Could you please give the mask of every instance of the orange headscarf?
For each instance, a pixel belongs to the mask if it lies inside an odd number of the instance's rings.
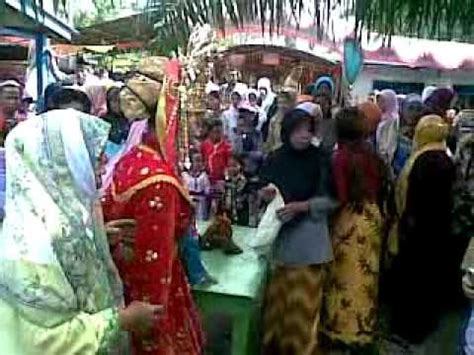
[[[367,134],[369,135],[375,132],[381,120],[382,113],[379,107],[374,103],[370,101],[367,101],[358,105],[358,109],[364,114],[366,120],[367,128]]]

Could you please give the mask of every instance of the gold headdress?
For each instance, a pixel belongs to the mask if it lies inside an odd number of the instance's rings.
[[[126,117],[130,120],[145,118],[143,115],[144,113],[149,118],[154,117],[155,113],[153,111],[156,107],[162,90],[166,63],[168,59],[164,57],[150,57],[142,60],[138,68],[138,72],[131,78],[127,81],[122,92],[122,109]],[[142,107],[126,99],[130,94],[139,100],[144,107]]]

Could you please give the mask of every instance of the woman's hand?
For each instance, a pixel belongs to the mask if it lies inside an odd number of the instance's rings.
[[[284,223],[286,223],[290,221],[298,215],[302,213],[305,213],[309,211],[309,203],[308,201],[305,201],[301,202],[294,202],[287,204],[282,208],[277,211],[277,215],[280,220]]]
[[[277,192],[275,188],[273,186],[269,185],[260,190],[259,193],[262,198],[266,203],[270,203],[275,197]]]
[[[163,310],[163,306],[157,305],[153,305],[146,303],[134,301],[126,308],[119,311],[119,319],[120,325],[123,330],[145,336],[149,334],[152,328],[154,322],[157,318],[161,314]]]
[[[136,221],[132,219],[123,219],[121,220],[114,220],[106,223],[105,228],[108,239],[111,246],[115,246],[120,243],[124,243],[124,245],[133,249],[135,234],[136,225]]]

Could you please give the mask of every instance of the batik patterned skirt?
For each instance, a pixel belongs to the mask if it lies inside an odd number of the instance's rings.
[[[323,331],[331,340],[348,345],[364,345],[372,342],[377,323],[379,268],[381,251],[382,227],[382,219],[378,207],[374,204],[364,204],[361,214],[354,212],[351,208],[347,207],[340,211],[336,218],[332,234],[333,242],[334,260],[328,271],[328,280],[324,298]]]
[[[269,284],[266,295],[264,317],[264,340],[265,354],[280,355],[315,355],[317,351],[317,342],[318,330],[326,269],[326,265],[313,265],[297,267],[280,266],[274,271]]]

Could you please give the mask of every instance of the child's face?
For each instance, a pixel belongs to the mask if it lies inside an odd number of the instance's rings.
[[[200,154],[196,154],[192,156],[192,169],[195,171],[200,171],[204,170],[204,163],[203,158]]]
[[[238,108],[239,107],[242,100],[240,95],[236,93],[233,93],[231,96],[231,101],[234,108]]]
[[[257,100],[258,102],[257,96],[253,94],[252,94],[250,95],[249,96],[249,103],[254,106],[257,105]]]
[[[313,133],[311,131],[311,126],[309,122],[301,122],[294,130],[290,136],[290,142],[295,150],[303,150],[307,149],[310,145],[313,137]]]
[[[238,132],[246,132],[247,130],[247,126],[246,119],[243,117],[239,117],[237,121],[237,127],[236,127]]]
[[[209,137],[212,142],[219,142],[221,141],[223,136],[222,127],[218,126],[216,126],[212,128],[209,133]]]
[[[231,159],[229,163],[228,170],[228,172],[229,176],[234,177],[238,176],[241,173],[242,169],[241,165],[240,164],[237,160],[233,159]]]
[[[208,100],[208,105],[209,109],[216,111],[217,110],[220,108],[220,102],[219,98],[213,95],[209,95]]]

